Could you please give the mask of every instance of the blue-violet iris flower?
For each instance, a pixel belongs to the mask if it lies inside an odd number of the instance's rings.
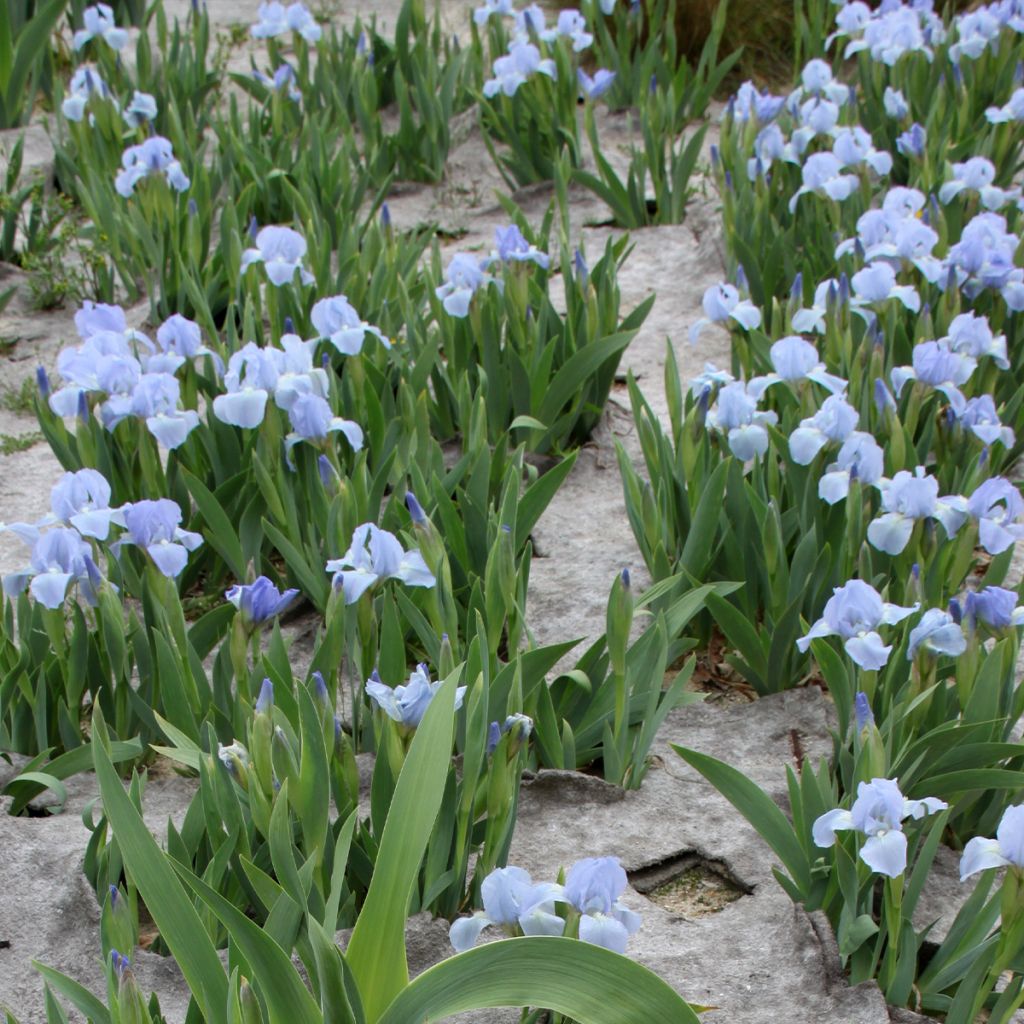
[[[299,594],[299,590],[293,588],[280,592],[266,576],[260,576],[252,584],[236,584],[225,592],[225,598],[241,613],[243,622],[252,629],[280,615],[289,608]]]

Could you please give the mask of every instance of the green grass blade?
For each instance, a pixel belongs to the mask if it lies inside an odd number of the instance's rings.
[[[581,1024],[619,1024],[642,1021],[646,1024],[697,1024],[696,1012],[668,984],[634,961],[598,946],[573,939],[549,936],[517,938],[485,945],[445,960],[417,977],[388,1008],[378,1024],[409,1024],[413,1021],[439,1020],[463,1011],[488,1007],[540,1005],[566,1015]]]
[[[453,672],[433,698],[416,733],[394,791],[365,904],[354,929],[346,956],[363,999],[367,1021],[374,1024],[388,1006],[409,982],[404,933],[406,912],[432,827],[439,811],[451,755],[454,720],[454,694],[458,675]]]
[[[58,971],[37,961],[33,961],[33,965],[49,985],[67,1000],[93,1024],[111,1024],[111,1016],[104,1004],[81,984]]]
[[[177,861],[172,864],[181,877],[227,928],[233,941],[247,960],[267,1005],[269,1024],[324,1024],[319,1009],[291,962],[289,954],[255,923]]]
[[[200,918],[166,858],[132,803],[111,763],[102,741],[95,738],[92,744],[96,774],[106,815],[117,838],[127,868],[159,930],[162,938],[174,956],[208,1024],[226,1024],[227,979],[215,949]],[[100,709],[94,711],[94,738],[98,734],[104,738],[106,730]]]

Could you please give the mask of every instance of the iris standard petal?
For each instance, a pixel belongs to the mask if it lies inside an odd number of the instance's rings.
[[[495,869],[488,874],[481,884],[481,893],[486,914],[496,923],[505,924],[514,924],[522,912],[524,900],[529,898],[533,887],[532,880],[528,872],[516,866]]]

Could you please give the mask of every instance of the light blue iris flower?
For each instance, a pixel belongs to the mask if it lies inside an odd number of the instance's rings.
[[[101,3],[87,8],[83,11],[84,27],[75,32],[73,38],[73,48],[79,52],[92,38],[100,38],[114,50],[119,51],[128,43],[128,32],[116,26],[113,10],[109,5]]]
[[[73,74],[68,87],[68,92],[62,104],[62,113],[68,121],[79,122],[84,118],[86,107],[90,99],[94,97],[102,100],[113,99],[110,89],[94,67],[90,65],[81,65]],[[90,124],[94,118],[90,113]]]
[[[969,431],[985,445],[990,446],[996,443],[1000,443],[1007,448],[1013,447],[1015,440],[1015,431],[1010,427],[1002,424],[991,395],[987,394],[968,400],[957,416],[957,421],[961,427]]]
[[[955,316],[949,325],[948,333],[942,340],[952,351],[966,355],[979,360],[985,357],[991,358],[999,369],[1009,369],[1006,336],[1002,334],[995,335],[986,316],[969,311]]]
[[[843,201],[855,192],[859,185],[859,179],[856,175],[842,173],[843,164],[833,153],[821,152],[810,155],[804,164],[802,172],[802,185],[790,200],[789,207],[790,213],[794,213],[801,196],[807,194],[823,195],[837,202]]]
[[[910,115],[910,108],[905,97],[901,91],[886,85],[883,96],[883,104],[886,114],[891,118],[901,121]]]
[[[534,884],[529,874],[521,868],[510,866],[494,870],[482,881],[481,890],[484,909],[471,916],[457,919],[450,927],[449,937],[455,952],[463,952],[473,947],[482,931],[489,926],[499,926],[509,935],[515,935],[517,928],[527,935],[563,935],[565,920],[554,913],[554,902],[563,900],[562,886],[552,883]]]
[[[512,224],[505,227],[499,226],[495,228],[495,250],[492,254],[492,258],[502,262],[533,262],[543,269],[547,269],[550,262],[549,256],[528,242],[517,225]]]
[[[994,185],[996,174],[995,165],[987,158],[978,156],[952,165],[952,178],[939,188],[939,200],[945,205],[964,192],[977,194],[983,208],[994,211],[1021,197],[1019,189],[1006,190]]]
[[[344,295],[338,295],[316,301],[311,312],[311,320],[320,337],[330,341],[342,355],[355,355],[360,352],[367,334],[375,336],[387,349],[392,345],[380,329],[368,323],[360,317]]]
[[[768,387],[781,382],[795,384],[805,380],[814,381],[833,394],[843,394],[847,387],[847,381],[828,373],[814,345],[797,334],[777,340],[770,348],[769,355],[775,373],[751,379],[747,390],[758,396]]]
[[[122,112],[122,117],[130,127],[137,128],[155,120],[158,110],[155,98],[150,94],[135,90],[131,100]]]
[[[966,650],[967,642],[962,628],[949,613],[940,609],[929,609],[923,614],[919,623],[911,630],[908,641],[907,659],[912,660],[921,649],[932,655],[945,654],[956,658]]]
[[[1019,490],[1014,484],[1002,477],[992,477],[978,486],[967,501],[966,510],[978,523],[980,544],[989,554],[999,555],[1024,538],[1024,525],[1020,521],[1024,511],[1024,501]]]
[[[51,522],[60,522],[71,526],[84,536],[105,541],[109,533],[111,518],[116,511],[110,507],[111,488],[105,477],[94,469],[84,468],[75,472],[66,472],[57,484],[51,489]]]
[[[411,674],[406,684],[392,688],[383,683],[375,669],[366,685],[366,693],[387,716],[404,728],[411,729],[418,727],[429,705],[441,686],[441,680],[431,682],[427,666],[421,663]],[[455,709],[461,708],[466,690],[465,686],[456,688]]]
[[[854,430],[843,442],[835,461],[820,478],[818,488],[819,497],[831,505],[847,497],[854,477],[863,485],[876,485],[882,478],[884,467],[884,453],[872,434]]]
[[[874,318],[874,312],[868,308],[896,299],[907,309],[916,312],[920,310],[921,302],[919,294],[913,286],[896,284],[896,270],[889,263],[884,261],[878,261],[862,269],[853,275],[850,281],[852,288],[851,308],[870,323]]]
[[[602,68],[597,69],[592,77],[582,68],[577,68],[577,78],[581,93],[584,98],[591,101],[598,98],[610,89],[616,79],[616,72]]]
[[[834,279],[827,279],[816,286],[812,307],[799,309],[792,316],[792,326],[795,331],[805,332],[825,333],[826,319],[830,312],[837,306],[839,299],[839,293],[838,282]]]
[[[738,121],[745,122],[751,119],[766,123],[774,120],[783,108],[785,101],[785,97],[759,91],[751,81],[744,81],[735,94],[730,100],[725,114]]]
[[[730,320],[734,321],[746,330],[756,329],[761,323],[761,312],[753,303],[746,299],[741,300],[739,290],[733,285],[723,282],[706,290],[702,299],[702,304],[705,315],[691,326],[689,333],[689,341],[694,344],[704,327],[711,323],[727,324]]]
[[[316,340],[305,341],[292,333],[281,336],[281,348],[261,348],[250,342],[230,356],[224,379],[225,393],[214,398],[213,414],[223,422],[245,428],[255,428],[263,422],[268,399],[272,394],[277,407],[289,412],[300,397],[313,396],[324,399],[329,392],[329,381],[325,369],[313,365]],[[300,437],[311,437],[313,433],[303,433]]]
[[[290,455],[291,449],[297,444],[304,441],[323,444],[331,433],[340,432],[347,440],[353,451],[361,450],[364,438],[363,431],[357,423],[335,415],[327,399],[315,394],[307,393],[298,395],[288,409],[288,414],[293,430],[285,439],[286,452]]]
[[[224,380],[226,392],[215,397],[213,403],[214,415],[223,422],[237,427],[252,428],[259,426],[263,420],[270,388],[276,383],[276,374],[265,358],[263,352],[255,343],[250,342],[230,356]]]
[[[915,380],[943,393],[948,398],[955,412],[962,411],[966,401],[959,388],[968,381],[977,366],[977,359],[962,352],[953,351],[942,342],[933,340],[922,342],[914,346],[912,353],[912,366],[893,367],[891,379],[895,394],[898,398],[908,380]]]
[[[513,0],[484,0],[482,6],[476,8],[473,14],[474,22],[478,25],[484,25],[492,15],[507,16],[512,16],[514,12]]]
[[[555,62],[549,58],[542,58],[539,50],[536,45],[524,39],[514,39],[509,45],[508,53],[497,58],[493,65],[493,77],[485,82],[482,89],[484,97],[491,98],[500,93],[510,97],[533,75],[539,73],[554,79],[557,75]]]
[[[298,33],[308,42],[315,43],[321,38],[322,30],[309,10],[300,2],[291,3],[287,7],[282,3],[274,0],[260,4],[257,13],[258,21],[249,29],[253,38],[272,38],[292,31]]]
[[[119,195],[126,198],[131,196],[139,183],[150,176],[163,176],[169,186],[179,192],[185,192],[190,187],[190,179],[185,174],[179,161],[175,158],[171,142],[163,136],[153,135],[141,144],[128,147],[122,155],[122,169],[115,177],[115,188]]]
[[[145,549],[158,569],[164,576],[173,577],[179,576],[187,564],[188,554],[202,544],[202,537],[197,533],[181,529],[182,512],[177,503],[169,499],[157,499],[129,503],[116,512],[111,520],[127,529],[127,535],[120,538],[110,549],[116,553],[122,545],[133,544]]]
[[[69,586],[79,585],[83,595],[90,603],[95,603],[95,587],[100,581],[99,572],[91,556],[91,549],[75,529],[59,527],[39,535],[33,544],[28,571],[6,575],[3,580],[3,590],[11,598],[22,592],[27,585],[31,596],[46,608],[57,609],[63,605]]]
[[[859,417],[856,409],[848,403],[842,395],[834,394],[828,397],[813,416],[803,419],[789,436],[790,455],[797,464],[809,465],[821,450],[830,444],[842,445],[857,428]]]
[[[840,128],[834,133],[832,152],[844,168],[859,168],[863,165],[869,167],[879,175],[888,175],[892,168],[892,154],[876,149],[869,133],[859,125],[848,128]]]
[[[478,289],[490,280],[480,260],[467,253],[456,253],[447,267],[445,283],[435,288],[435,294],[442,302],[444,309],[452,316],[463,318],[468,315],[471,300]]]
[[[756,399],[743,382],[733,382],[722,387],[718,394],[716,403],[708,412],[705,420],[707,427],[725,434],[731,453],[745,463],[766,453],[769,443],[769,436],[765,425],[777,423],[777,414],[769,410],[758,410]]]
[[[257,263],[263,263],[268,278],[272,284],[278,287],[291,283],[297,271],[302,285],[311,285],[315,277],[302,265],[308,246],[304,238],[293,229],[283,226],[266,226],[258,231],[255,238],[255,247],[248,248],[242,253],[241,268],[242,273],[250,266]]]
[[[898,136],[895,143],[897,151],[909,159],[922,159],[927,149],[927,132],[923,126],[915,122],[905,131]]]
[[[997,124],[1024,120],[1024,88],[1016,88],[1009,101],[1002,107],[993,106],[986,109],[985,116],[990,123]]]
[[[886,664],[892,647],[884,645],[878,631],[881,626],[896,624],[914,612],[918,606],[904,607],[884,602],[876,590],[864,581],[854,579],[834,590],[823,611],[822,617],[813,624],[807,634],[797,640],[798,649],[805,653],[813,639],[837,635],[842,639],[846,652],[857,665],[866,670],[878,670]]]
[[[276,68],[272,77],[257,70],[252,70],[252,77],[273,92],[280,92],[285,91],[289,99],[294,102],[301,102],[302,94],[296,83],[296,73],[293,67],[286,62]]]
[[[549,42],[553,42],[559,36],[568,39],[575,53],[580,53],[591,45],[594,37],[587,29],[586,20],[578,10],[572,9],[564,9],[559,12],[554,30],[543,34],[542,38]]]
[[[220,355],[203,344],[202,333],[198,324],[179,314],[173,314],[157,329],[156,342],[162,356],[178,361],[178,366],[199,357],[210,356],[219,375],[224,374],[224,365]],[[153,369],[152,359],[147,362],[147,370]]]
[[[815,844],[823,849],[834,845],[837,831],[854,829],[867,837],[860,849],[859,856],[871,870],[895,879],[903,874],[907,865],[907,840],[902,828],[903,820],[908,817],[919,819],[948,807],[947,802],[931,797],[911,801],[903,796],[896,780],[874,778],[869,782],[859,782],[857,798],[850,810],[834,809],[819,817],[813,824],[812,833]]]
[[[962,231],[959,241],[950,247],[944,265],[943,281],[950,277],[969,299],[974,299],[985,289],[998,290],[1010,309],[1017,311],[1024,310],[1024,270],[1015,265],[1015,255],[1019,242],[1018,235],[1008,232],[1005,218],[995,213],[986,212],[975,215]]]
[[[909,543],[916,522],[930,517],[942,523],[948,537],[953,537],[967,519],[968,505],[963,496],[949,495],[940,498],[938,481],[919,466],[913,474],[906,470],[898,471],[891,480],[884,480],[879,484],[883,512],[868,525],[867,538],[874,547],[891,555],[899,555]]]
[[[852,39],[844,49],[844,59],[865,50],[873,60],[891,67],[907,54],[920,52],[930,62],[935,54],[928,41],[943,39],[945,31],[942,21],[933,11],[901,5],[896,5],[869,12],[866,21],[860,9],[848,22],[853,26],[859,25],[862,30],[859,38]],[[852,30],[843,34],[855,35],[858,30],[855,26]],[[865,4],[849,4],[850,7],[863,8]],[[837,16],[837,25],[841,22]]]
[[[343,557],[326,562],[326,571],[334,573],[334,586],[343,590],[346,605],[354,603],[372,586],[387,579],[397,579],[409,586],[432,587],[437,583],[418,550],[405,551],[395,536],[371,523],[365,523],[355,528],[350,547]]]
[[[835,251],[836,260],[847,254],[862,251],[862,258],[868,265],[887,261],[896,272],[906,263],[913,264],[930,283],[937,283],[942,274],[942,262],[932,254],[939,240],[938,233],[918,216],[926,201],[924,195],[916,190],[896,186],[887,193],[881,209],[868,210],[857,220],[857,236],[840,242]]]
[[[627,875],[616,857],[585,858],[576,862],[571,868],[566,878],[564,899],[582,915],[579,922],[579,936],[581,940],[605,947],[621,954],[625,953],[629,936],[635,933],[641,925],[641,917],[618,902],[627,885]]]
[[[956,65],[963,59],[978,60],[988,48],[997,49],[1003,19],[999,18],[992,10],[982,8],[959,15],[953,22],[958,39],[949,49],[949,58]]]
[[[961,881],[984,870],[1006,866],[1024,870],[1024,804],[1007,807],[997,827],[995,840],[976,836],[967,842],[960,863]]]
[[[180,385],[177,379],[168,373],[145,373],[140,377],[133,390],[131,397],[130,414],[145,420],[148,429],[162,447],[173,450],[183,444],[192,430],[199,426],[199,415],[194,409],[179,409],[180,395]]]

